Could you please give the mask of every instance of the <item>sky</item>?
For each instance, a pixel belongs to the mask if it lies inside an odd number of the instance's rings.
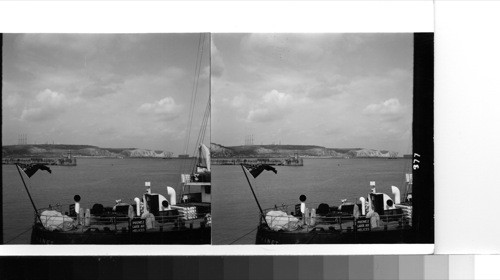
[[[279,144],[318,145],[330,148],[363,148],[396,151],[401,155],[411,153],[413,58],[413,34],[389,34],[377,33],[369,34],[354,33],[350,34],[212,34],[211,59],[212,99],[212,142],[226,146],[244,145],[247,135],[253,135],[254,144]]]
[[[139,148],[169,151],[177,154],[186,152],[189,116],[193,92],[196,92],[188,153],[192,153],[209,98],[210,57],[210,39],[209,34],[4,34],[3,47],[2,134],[2,145],[17,145],[19,134],[27,134],[28,143],[82,144],[98,146],[104,148]],[[199,76],[195,74],[198,54],[202,52],[203,47]],[[205,142],[209,143],[210,127],[206,133]]]

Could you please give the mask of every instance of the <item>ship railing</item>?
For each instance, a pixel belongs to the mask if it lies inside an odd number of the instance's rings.
[[[196,183],[211,183],[210,174],[210,173],[206,172],[208,173],[203,173],[185,174],[181,174],[181,182],[185,184]]]
[[[330,217],[316,216],[315,218],[307,217],[275,217],[269,218],[264,222],[264,217],[260,216],[260,224],[270,226],[275,224],[275,222],[279,222],[282,229],[289,231],[293,231],[297,229],[304,229],[311,230],[316,228],[320,228],[345,232],[350,232],[354,230],[358,230],[360,222],[365,220],[369,230],[376,228],[371,225],[371,219],[364,216],[360,216],[356,217],[352,216],[344,216]],[[393,223],[397,224],[400,228],[407,228],[411,227],[411,219],[408,219],[404,214],[397,214],[393,215],[384,215],[380,216],[379,225],[375,227],[387,230],[389,224]]]
[[[264,210],[265,216],[260,215],[260,225],[272,226],[276,223],[279,223],[284,230],[291,231],[298,229],[305,229],[310,230],[318,227],[345,232],[349,232],[355,230],[359,230],[362,224],[367,228],[372,229],[371,218],[366,217],[366,215],[359,215],[355,216],[351,214],[339,212],[334,213],[333,216],[316,215],[316,217],[300,215],[293,215],[294,212],[286,211],[291,207],[296,207],[293,205],[283,205]],[[388,225],[392,223],[402,228],[406,228],[411,227],[411,217],[404,213],[399,213],[397,214],[385,214],[379,215],[379,224],[377,228],[387,229]],[[288,216],[267,216],[268,211],[282,211],[288,214]]]
[[[45,208],[40,208],[34,216],[34,223],[39,224],[40,220],[44,222],[56,219],[60,225],[61,229],[70,223],[74,225],[81,225],[86,227],[99,226],[110,226],[117,230],[124,228],[130,229],[132,220],[142,218],[138,216],[131,218],[123,214],[117,213],[108,213],[105,215],[93,215],[92,213],[88,219],[83,215],[79,217],[74,213],[72,213],[72,207],[75,204],[55,204]],[[211,224],[211,218],[206,215],[211,213],[208,211],[197,211],[195,215],[188,217],[181,214],[177,215],[170,215],[166,216],[158,215],[154,216],[153,228],[158,229],[169,226],[178,227],[187,226],[192,227],[192,221],[203,219],[205,226],[209,219]],[[53,210],[62,214],[61,216],[43,215],[41,214],[47,210]]]

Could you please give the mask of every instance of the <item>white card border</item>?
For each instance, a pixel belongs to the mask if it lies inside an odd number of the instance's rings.
[[[319,33],[356,32],[371,33],[390,32],[434,32],[434,14],[433,1],[309,1],[305,2],[293,1],[239,1],[235,2],[219,1],[158,2],[154,1],[140,2],[114,1],[89,2],[77,1],[69,2],[19,1],[0,2],[0,31],[7,33],[168,33],[195,32],[227,33],[266,32],[290,32],[294,33],[309,32]],[[0,255],[101,255],[105,256],[114,255],[343,255],[398,254],[431,254],[434,250],[434,244],[371,245],[282,245],[278,246],[238,245],[157,245],[153,246],[137,245],[102,246],[94,245],[56,245],[52,246],[28,245],[4,245],[0,247]]]

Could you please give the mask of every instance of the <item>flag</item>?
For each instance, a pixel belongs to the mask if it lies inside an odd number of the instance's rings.
[[[47,172],[51,173],[51,169],[45,165],[41,164],[18,164],[18,165],[25,174],[29,177],[33,176],[39,169],[42,170],[49,171]]]
[[[273,167],[269,165],[265,164],[259,164],[257,165],[244,165],[244,166],[253,177],[255,178],[261,174],[264,170],[271,171],[272,171],[276,174],[277,174],[277,170]]]

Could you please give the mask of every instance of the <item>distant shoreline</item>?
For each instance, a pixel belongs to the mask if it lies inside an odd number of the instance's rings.
[[[2,146],[2,159],[33,158],[58,158],[64,155],[70,154],[74,157],[81,158],[162,158],[173,158],[173,153],[168,151],[131,148],[101,148],[96,146],[86,145],[48,144],[27,144],[25,145],[10,145]]]
[[[254,145],[232,146],[225,146],[215,143],[211,143],[212,158],[287,158],[291,157],[310,158],[400,158],[409,157],[406,155],[400,156],[398,152],[383,150],[363,148],[329,148],[321,146],[311,145]]]
[[[300,156],[300,158],[307,159],[410,159],[412,158],[402,157],[344,157],[322,156]],[[284,159],[284,157],[264,157],[260,155],[258,156],[250,157],[212,157],[212,159],[221,160],[238,160],[249,159],[253,159],[253,160],[261,158],[274,159]]]

